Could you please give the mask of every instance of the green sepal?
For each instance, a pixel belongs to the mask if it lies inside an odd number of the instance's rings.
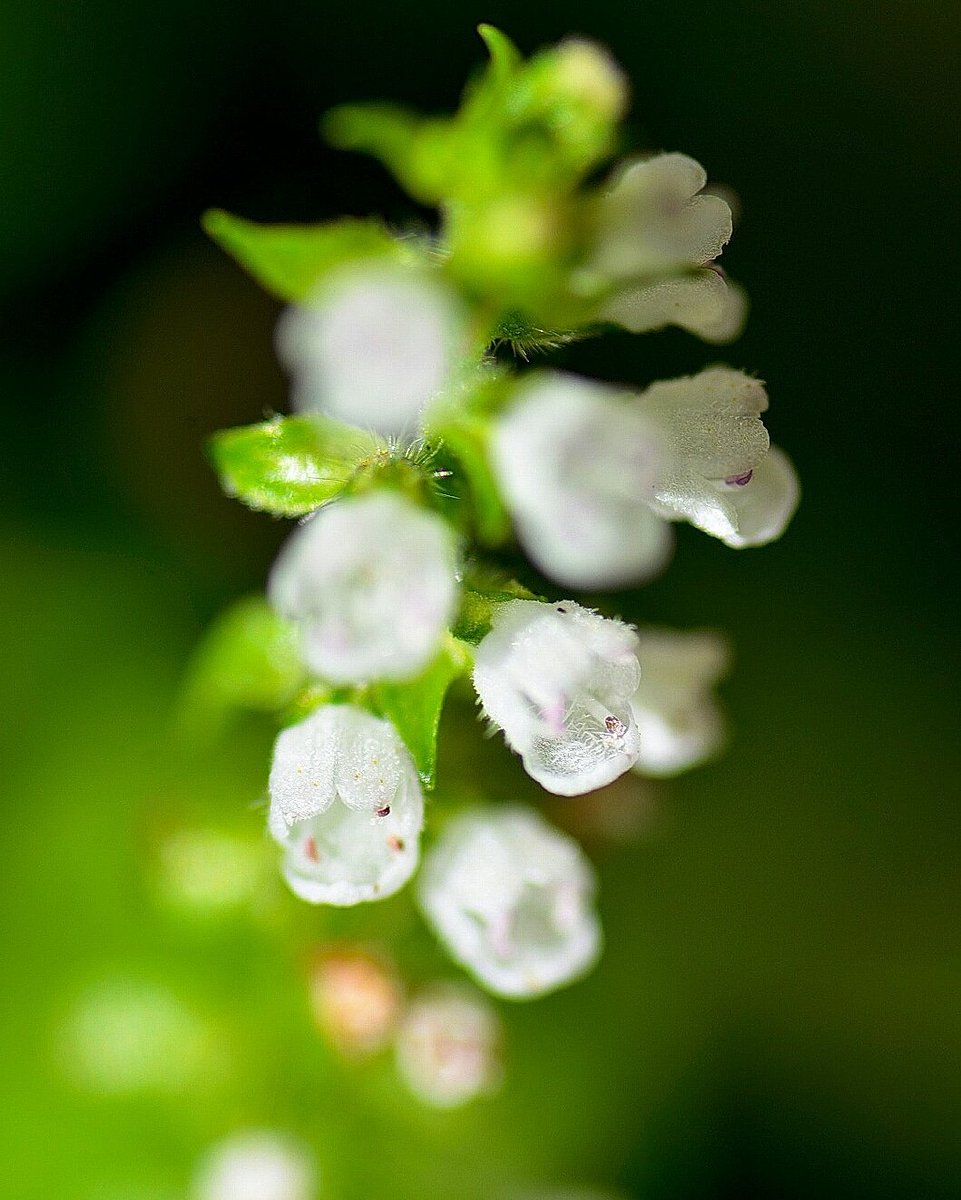
[[[216,619],[196,651],[185,682],[179,710],[179,726],[189,737],[202,739],[217,734],[234,714],[242,712],[278,713],[288,706],[305,683],[306,675],[299,648],[299,637],[294,627],[275,613],[263,596],[250,596],[235,602]]]
[[[209,452],[225,493],[240,500],[251,508],[279,516],[296,517],[310,512],[340,494],[349,483],[357,464],[380,448],[381,444],[373,435],[319,416],[277,417],[262,423],[219,431],[209,442]]]
[[[447,634],[442,650],[422,674],[407,681],[381,681],[373,685],[370,692],[370,703],[385,717],[391,720],[410,752],[423,785],[432,790],[436,780],[436,746],[439,723],[446,694],[453,681],[467,672],[472,664],[469,649],[453,637]]]
[[[382,259],[404,263],[412,259],[411,245],[394,238],[378,220],[347,218],[316,225],[275,224],[263,225],[217,210],[209,210],[202,218],[203,227],[210,237],[239,263],[266,290],[284,301],[301,302],[310,297],[326,273],[335,268],[357,261]]]

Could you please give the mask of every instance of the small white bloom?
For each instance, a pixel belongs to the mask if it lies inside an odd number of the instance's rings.
[[[431,987],[413,1000],[399,1030],[396,1045],[398,1070],[410,1090],[425,1103],[436,1108],[454,1108],[496,1088],[500,1078],[499,1052],[501,1039],[500,1022],[492,1006],[472,990],[459,985],[445,984]]]
[[[492,807],[468,811],[452,820],[428,856],[419,880],[418,897],[425,915],[453,957],[490,990],[506,997],[531,998],[570,983],[591,969],[601,948],[601,929],[592,905],[595,882],[593,869],[577,843],[551,826],[533,810],[516,807]]]
[[[746,296],[741,288],[731,282],[715,267],[704,267],[685,274],[672,276],[649,283],[632,285],[618,291],[606,301],[599,315],[603,319],[617,324],[634,333],[655,331],[671,324],[679,326],[711,343],[726,343],[737,337],[743,326],[747,308]]]
[[[316,1176],[310,1156],[302,1146],[287,1135],[264,1130],[251,1130],[234,1134],[214,1146],[201,1161],[195,1177],[192,1192],[192,1200],[315,1200]]]
[[[732,216],[729,204],[718,196],[701,193],[708,179],[704,168],[692,158],[679,153],[667,153],[630,163],[620,170],[610,190],[600,199],[598,215],[598,241],[592,267],[610,278],[625,279],[659,275],[687,267],[700,266],[717,258],[732,235]]]
[[[277,737],[269,783],[270,799],[269,828],[276,841],[285,848],[284,875],[291,889],[305,901],[343,906],[386,897],[400,889],[415,871],[419,855],[419,836],[423,823],[423,797],[411,757],[393,726],[352,705],[326,705]]]
[[[724,738],[723,720],[711,694],[713,686],[726,671],[729,659],[727,645],[721,637],[708,632],[683,632],[664,629],[643,628],[638,631],[638,657],[641,667],[641,682],[630,703],[640,734],[640,753],[634,769],[641,774],[664,777],[676,774],[700,763],[716,752]]]
[[[332,275],[307,305],[288,308],[278,326],[276,340],[277,353],[292,375],[294,407],[300,411],[325,413],[348,423],[389,435],[412,436],[417,433],[423,409],[442,391],[455,363],[466,328],[464,312],[455,295],[439,281],[422,272],[378,263],[351,266]]]
[[[615,588],[648,579],[664,566],[673,542],[671,530],[650,508],[664,448],[662,430],[615,389],[559,372],[543,372],[518,387],[515,403],[494,429],[491,452],[497,477],[525,549],[542,572],[565,585],[580,588]]]
[[[577,796],[611,782],[634,764],[638,751],[637,730],[628,704],[640,679],[633,631],[620,621],[605,618],[569,600],[554,604],[517,599],[496,606],[491,630],[477,646],[473,681],[487,717],[504,732],[509,745],[520,754],[526,771],[551,793]]]
[[[379,491],[327,505],[290,536],[271,573],[267,592],[277,612],[298,624],[302,632],[304,656],[311,669],[334,683],[362,682],[376,678],[406,678],[419,672],[433,657],[455,610],[457,557],[455,536],[439,516],[425,511],[395,492]]]
[[[730,341],[741,331],[747,306],[742,290],[729,283],[714,262],[732,235],[732,217],[729,205],[720,197],[702,193],[707,177],[702,165],[682,154],[671,153],[629,163],[616,177],[610,191],[599,200],[597,214],[597,244],[586,273],[617,285],[602,305],[598,317],[617,323],[633,332],[647,332],[672,324],[685,328],[710,342]]]
[[[638,406],[662,427],[670,440],[673,451],[664,460],[668,466],[656,483],[654,510],[669,520],[685,520],[736,548],[765,544],[780,536],[797,506],[799,492],[796,477],[788,459],[779,450],[769,450],[769,437],[759,415],[769,407],[764,384],[742,372],[716,366],[689,377],[655,383],[638,398]]]

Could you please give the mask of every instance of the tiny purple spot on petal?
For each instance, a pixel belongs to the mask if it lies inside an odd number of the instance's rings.
[[[748,484],[753,479],[753,468],[743,473],[726,478],[725,483],[729,486],[738,487],[742,487]]]

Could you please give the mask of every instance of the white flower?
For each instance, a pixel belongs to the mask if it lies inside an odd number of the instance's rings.
[[[759,415],[769,406],[764,384],[742,372],[716,366],[690,377],[655,383],[638,398],[638,407],[661,425],[670,440],[672,452],[663,459],[668,468],[656,480],[654,510],[669,520],[685,520],[736,548],[766,544],[780,536],[797,506],[799,491],[794,469],[782,451],[769,450],[769,437]]]
[[[336,683],[361,682],[375,678],[406,678],[419,672],[434,655],[455,610],[457,558],[455,536],[442,518],[421,509],[394,491],[380,491],[326,505],[290,537],[272,570],[267,591],[276,610],[301,628],[305,660],[313,671]]]
[[[305,1149],[287,1135],[264,1130],[251,1130],[234,1134],[214,1146],[201,1162],[194,1180],[192,1195],[193,1200],[314,1200],[316,1180],[313,1164]]]
[[[487,717],[504,731],[508,742],[521,757],[526,771],[551,793],[575,796],[608,784],[632,766],[638,755],[638,733],[628,702],[638,686],[639,674],[633,630],[617,620],[607,619],[569,600],[554,604],[517,599],[496,606],[491,630],[477,646],[473,680]]]
[[[392,436],[416,435],[424,408],[442,391],[456,361],[467,323],[459,300],[439,281],[422,272],[379,263],[350,266],[332,275],[307,305],[288,308],[278,326],[276,340],[277,353],[292,375],[294,407],[300,411],[326,413],[348,423]]]
[[[683,632],[664,629],[643,628],[638,631],[638,657],[641,667],[641,681],[630,703],[640,734],[640,753],[634,769],[641,774],[666,777],[688,769],[710,757],[719,748],[724,736],[723,720],[711,694],[712,687],[728,668],[729,655],[726,643],[720,636],[707,632]]]
[[[680,153],[667,153],[629,163],[619,171],[610,190],[600,200],[598,216],[598,241],[592,267],[613,278],[626,279],[658,275],[689,266],[702,265],[718,257],[732,235],[732,215],[729,205],[719,196],[700,194],[708,179],[704,168],[693,159]]]
[[[531,998],[575,981],[592,967],[601,949],[601,930],[592,906],[595,883],[593,869],[576,842],[552,827],[532,810],[516,807],[493,807],[467,811],[451,821],[426,859],[417,890],[423,912],[453,957],[494,993],[513,998]]]
[[[269,831],[285,849],[284,875],[291,889],[305,901],[343,906],[386,897],[400,889],[415,871],[419,855],[419,836],[423,823],[423,796],[409,752],[391,724],[351,705],[324,706],[299,723],[283,731],[276,740],[269,784],[270,800]]]
[[[670,153],[631,163],[618,174],[610,191],[599,200],[597,215],[598,241],[587,271],[616,284],[613,293],[603,304],[599,316],[638,333],[677,324],[710,341],[725,342],[738,335],[747,307],[741,290],[728,283],[722,271],[713,264],[732,235],[731,207],[720,197],[701,193],[708,176],[701,165],[684,154]]]
[[[455,984],[433,985],[413,1000],[399,1030],[396,1045],[398,1070],[410,1090],[425,1103],[436,1108],[457,1107],[496,1087],[500,1077],[499,1045],[501,1040],[500,1022],[491,1005],[470,989]]]
[[[673,542],[670,529],[650,508],[665,441],[659,427],[615,389],[559,372],[543,372],[518,387],[514,404],[494,429],[491,448],[495,471],[523,545],[536,565],[551,578],[575,588],[615,588],[648,579],[664,566]]]

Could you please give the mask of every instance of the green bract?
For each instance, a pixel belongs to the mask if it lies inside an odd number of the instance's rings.
[[[358,461],[377,451],[381,443],[374,437],[354,428],[316,417],[275,417],[267,422],[223,431],[215,435],[210,444],[210,452],[225,492],[253,508],[279,516],[295,517],[307,514],[338,495],[347,487]]]
[[[411,243],[395,239],[378,220],[347,218],[319,225],[261,225],[219,210],[210,210],[203,218],[203,228],[218,244],[235,258],[268,292],[285,301],[298,302],[308,299],[324,275],[332,269],[357,262],[381,260],[402,263],[412,261],[416,253]]]

